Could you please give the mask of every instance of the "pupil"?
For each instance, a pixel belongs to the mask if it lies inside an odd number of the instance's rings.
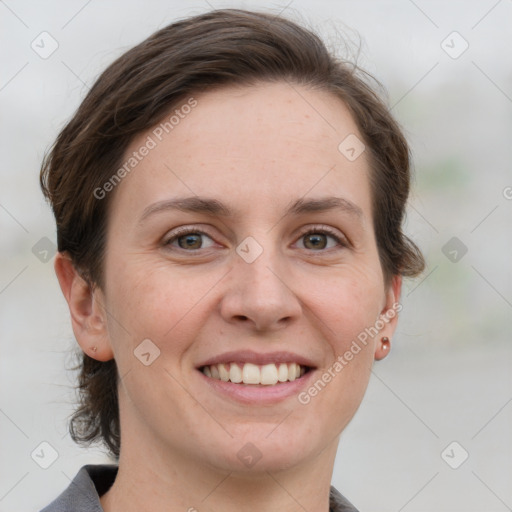
[[[311,234],[306,236],[306,244],[305,242],[306,247],[311,248],[317,249],[320,248],[325,248],[327,243],[326,239],[326,235],[322,234]]]
[[[201,247],[201,235],[197,234],[188,234],[178,238],[180,239],[178,241],[180,247],[185,249],[189,248],[193,249],[197,249]]]

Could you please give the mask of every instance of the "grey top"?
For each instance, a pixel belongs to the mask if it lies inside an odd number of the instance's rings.
[[[117,465],[87,465],[82,467],[68,487],[51,503],[40,512],[104,512],[99,499],[100,496],[107,492],[113,483],[117,474]],[[331,487],[330,494],[330,512],[359,512],[333,487]]]

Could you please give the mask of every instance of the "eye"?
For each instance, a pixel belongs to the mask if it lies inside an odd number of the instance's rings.
[[[318,251],[346,245],[340,237],[325,228],[317,229],[310,230],[302,235],[297,243],[298,243],[299,248],[312,250],[314,251]]]
[[[196,230],[182,230],[173,235],[165,242],[165,246],[169,246],[186,250],[195,250],[207,248],[213,246],[215,242],[204,232]]]

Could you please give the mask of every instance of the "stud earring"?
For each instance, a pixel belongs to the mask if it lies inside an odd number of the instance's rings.
[[[382,347],[384,350],[388,350],[390,347],[390,341],[388,337],[382,337],[381,339]]]
[[[98,347],[94,346],[92,347],[91,348],[92,352],[96,353],[97,352],[97,348]]]

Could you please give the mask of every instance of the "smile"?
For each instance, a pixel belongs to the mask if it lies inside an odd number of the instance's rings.
[[[292,382],[302,376],[308,371],[308,367],[294,362],[288,363],[272,363],[261,365],[250,363],[236,363],[235,362],[206,365],[200,368],[203,374],[212,379],[239,384],[272,386],[288,382]]]
[[[318,360],[290,351],[257,352],[249,349],[224,352],[198,362],[196,366],[197,374],[201,377],[201,381],[217,396],[246,405],[272,405],[297,396],[315,378],[319,364]]]

